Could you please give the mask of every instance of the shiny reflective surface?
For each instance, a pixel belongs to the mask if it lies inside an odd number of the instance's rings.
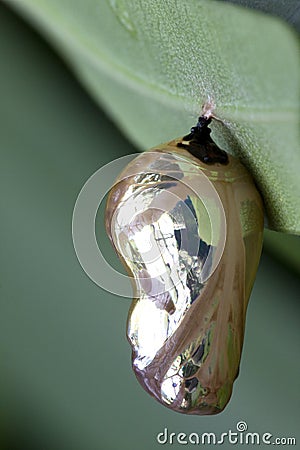
[[[133,367],[140,382],[147,391],[165,405],[180,412],[196,414],[213,414],[222,410],[230,398],[233,383],[238,371],[243,339],[246,308],[258,264],[261,249],[263,222],[263,212],[261,200],[251,178],[241,164],[230,156],[228,165],[215,164],[209,167],[182,149],[176,147],[177,140],[137,157],[121,174],[110,194],[107,205],[106,222],[107,231],[116,250],[134,281],[135,298],[129,313],[127,334],[133,353]]]

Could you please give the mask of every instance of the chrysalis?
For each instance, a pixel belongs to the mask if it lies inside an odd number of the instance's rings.
[[[247,305],[261,254],[263,230],[263,207],[261,198],[249,173],[239,161],[219,148],[211,138],[209,124],[212,118],[206,115],[200,117],[197,124],[188,135],[151,149],[134,159],[120,175],[109,195],[106,212],[106,230],[117,253],[132,278],[134,287],[134,298],[129,313],[127,327],[127,336],[132,349],[132,365],[137,378],[146,391],[164,405],[178,412],[189,414],[216,414],[223,410],[230,398],[234,381],[238,374],[243,341]]]

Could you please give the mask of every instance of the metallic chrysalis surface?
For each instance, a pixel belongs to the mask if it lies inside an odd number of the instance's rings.
[[[132,348],[132,362],[134,371],[141,385],[162,404],[178,412],[190,414],[215,414],[223,410],[230,398],[234,381],[238,373],[243,341],[247,305],[257,269],[261,252],[264,220],[262,200],[249,173],[239,160],[219,149],[210,137],[209,118],[202,116],[189,135],[156,147],[135,158],[123,171],[109,194],[106,212],[106,230],[117,253],[133,280],[134,298],[129,313],[127,327],[127,336]]]

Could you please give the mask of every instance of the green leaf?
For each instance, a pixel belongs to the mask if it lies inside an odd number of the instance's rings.
[[[268,219],[268,226],[274,230],[290,233],[300,234],[300,197],[299,192],[300,150],[298,129],[299,123],[299,44],[297,34],[281,21],[273,17],[227,3],[201,0],[180,1],[168,0],[161,2],[141,0],[15,0],[8,3],[18,9],[44,33],[69,62],[78,76],[97,101],[101,102],[130,139],[144,149],[186,133],[194,123],[204,101],[212,98],[216,105],[215,114],[223,120],[224,124],[213,125],[213,137],[227,150],[239,156],[252,173],[264,198]]]
[[[221,0],[223,1],[227,1],[231,3],[236,4],[250,8],[260,10],[265,12],[269,14],[273,14],[280,17],[286,21],[291,25],[300,33],[300,13],[299,0],[282,0],[278,1],[270,0]]]

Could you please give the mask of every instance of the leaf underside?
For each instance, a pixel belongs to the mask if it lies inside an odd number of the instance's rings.
[[[231,3],[262,11],[280,17],[286,21],[297,30],[298,33],[300,33],[300,7],[299,0],[282,0],[278,1],[270,0],[218,0],[221,1],[227,1]]]
[[[215,113],[224,123],[212,123],[213,137],[223,148],[239,157],[252,173],[264,199],[267,216],[267,225],[273,230],[300,235],[300,201],[299,176],[300,170],[299,113],[299,43],[297,34],[282,21],[258,12],[221,2],[201,0],[178,1],[132,0],[13,0],[8,3],[17,9],[44,34],[69,63],[78,77],[96,100],[104,106],[127,136],[143,150],[187,133],[199,114],[203,102],[213,100],[216,106]]]

